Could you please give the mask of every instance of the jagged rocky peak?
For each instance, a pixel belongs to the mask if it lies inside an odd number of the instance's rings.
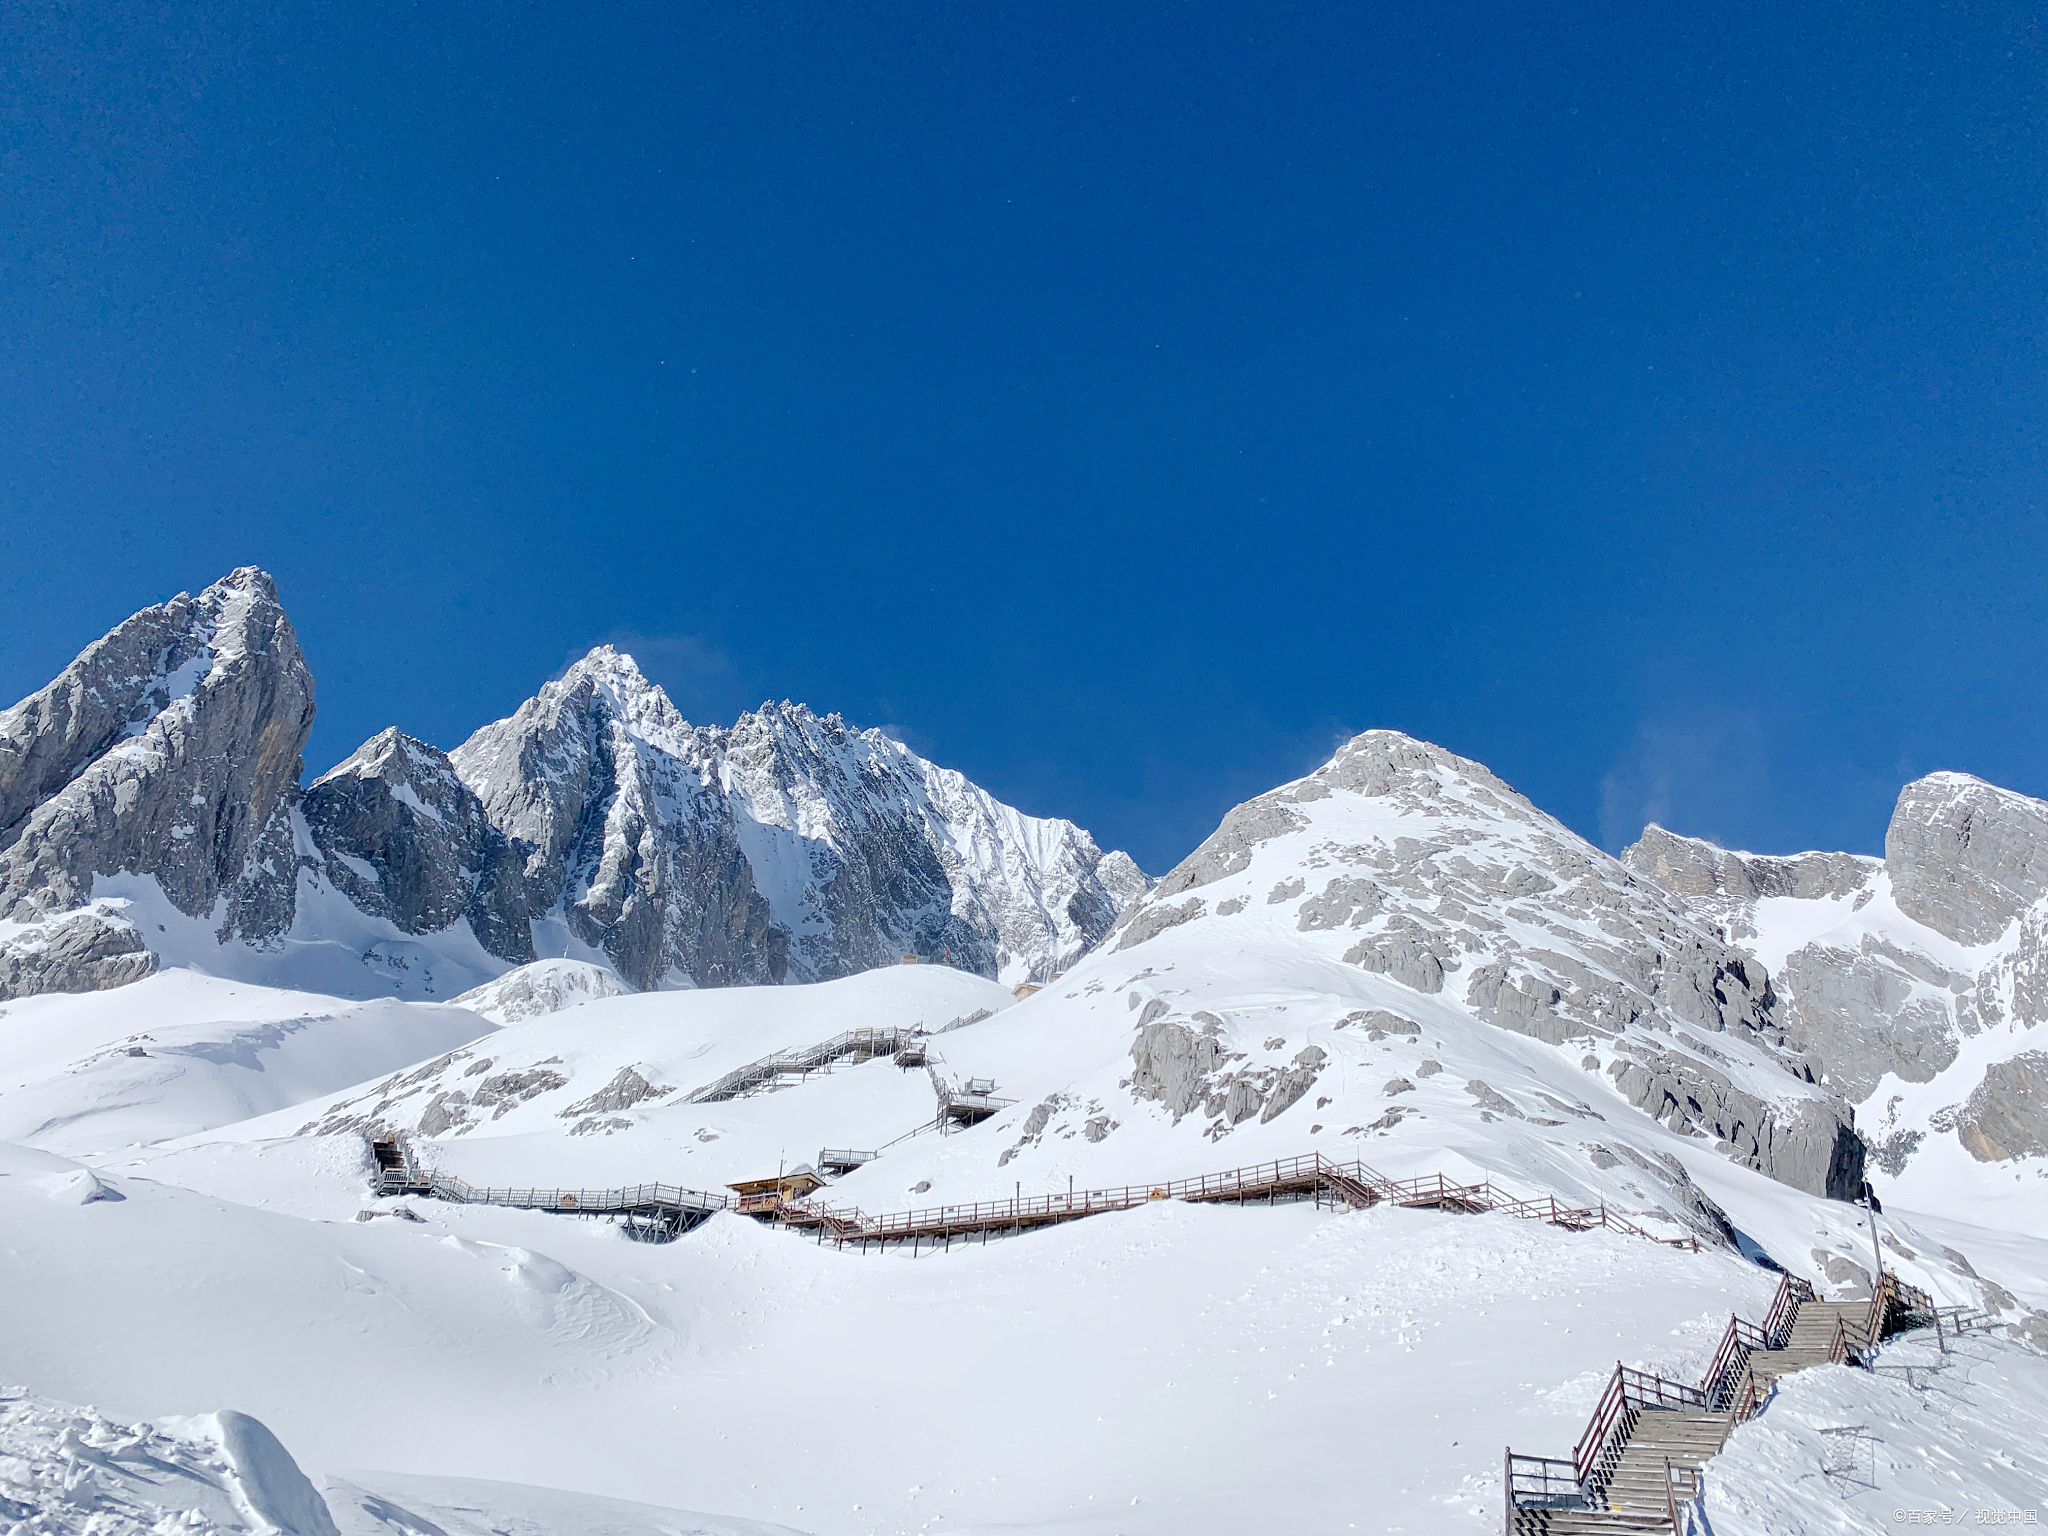
[[[1900,911],[1962,945],[1982,945],[2000,938],[2017,918],[2048,894],[2048,804],[2004,789],[1962,773],[1938,772],[1909,784],[1902,790],[1886,834],[1885,862]]]
[[[292,922],[295,861],[289,821],[314,712],[313,681],[268,574],[245,566],[195,596],[183,594],[129,618],[87,649],[52,683],[0,715],[0,917],[33,922],[89,906],[97,878],[129,874],[153,877],[180,913],[217,920],[222,938],[269,939]],[[57,947],[95,957],[78,965],[16,967],[16,990],[76,990],[131,979],[134,965],[100,963],[144,950],[139,937],[119,919],[93,908],[85,920],[105,929],[98,937]]]
[[[109,877],[146,878],[201,931],[171,934],[176,946],[236,946],[227,969],[290,985],[301,960],[334,986],[336,952],[361,954],[373,987],[523,964],[543,955],[604,959],[634,988],[824,979],[922,954],[1011,980],[1057,968],[1089,947],[1146,881],[1126,856],[1107,856],[1072,823],[1026,817],[883,735],[789,702],[766,705],[727,728],[694,728],[625,653],[601,646],[450,754],[389,729],[300,792],[301,754],[312,719],[312,681],[268,576],[252,568],[129,619],[0,721],[0,913],[12,925],[0,966],[0,992],[118,986],[158,963],[122,902],[150,892],[94,886]]]
[[[1861,1178],[1862,1150],[1846,1108],[1809,1084],[1803,1061],[1785,1050],[1763,968],[1673,899],[1536,808],[1482,765],[1396,731],[1371,731],[1352,739],[1315,773],[1236,807],[1202,846],[1124,914],[1112,943],[1131,950],[1191,921],[1272,924],[1275,910],[1318,951],[1444,1001],[1486,1024],[1527,1035],[1596,1062],[1633,1103],[1677,1128],[1707,1137],[1750,1166],[1815,1193],[1840,1193]],[[1235,943],[1226,927],[1211,941]]]
[[[476,732],[450,759],[499,832],[524,849],[529,912],[566,930],[564,940],[604,953],[633,986],[717,985],[824,979],[898,961],[905,952],[945,958],[968,969],[1013,980],[1066,963],[1096,941],[1145,879],[1128,857],[1109,858],[1072,823],[1025,817],[883,734],[787,701],[765,704],[728,727],[692,727],[626,655],[601,646],[508,718]]]
[[[357,908],[414,935],[440,932],[465,917],[485,950],[518,964],[533,959],[521,852],[489,822],[481,802],[459,778],[446,753],[390,727],[376,736],[306,789],[302,813],[323,860],[325,877]]]

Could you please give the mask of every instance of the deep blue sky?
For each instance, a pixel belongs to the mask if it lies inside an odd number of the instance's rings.
[[[20,697],[127,612],[252,561],[275,572],[319,681],[312,773],[388,723],[450,747],[598,641],[623,643],[698,721],[785,696],[882,726],[1030,811],[1071,816],[1162,871],[1236,801],[1310,768],[1350,731],[1393,725],[1472,755],[1609,848],[1650,817],[1743,846],[1877,849],[1899,783],[1943,766],[2048,795],[2044,49],[2037,6],[1298,4],[346,4],[12,7],[0,36],[0,697]]]

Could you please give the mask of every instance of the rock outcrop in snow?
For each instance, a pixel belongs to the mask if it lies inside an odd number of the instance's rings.
[[[615,973],[606,967],[585,962],[554,959],[531,962],[451,1000],[454,1006],[465,1008],[501,1025],[541,1017],[596,1000],[625,994],[629,990]]]
[[[2048,805],[1957,773],[1937,773],[1903,788],[1888,828],[1884,860],[1821,852],[1778,857],[1732,852],[1652,826],[1622,857],[1771,969],[1776,1012],[1789,1048],[1802,1054],[1819,1080],[1859,1107],[1882,1172],[1896,1179],[1915,1165],[1923,1178],[1968,1179],[1944,1147],[1985,1164],[2048,1156],[2048,1100],[2032,1032],[2048,1018]]]
[[[33,924],[32,935],[1,938],[6,994],[93,989],[135,979],[143,950],[132,926],[91,909],[96,877],[129,873],[153,877],[178,912],[213,923],[221,939],[268,940],[291,925],[296,864],[289,820],[314,711],[312,678],[269,577],[253,567],[239,569],[195,597],[183,594],[126,620],[92,645],[51,684],[0,715],[0,918]],[[80,915],[50,927],[43,920],[74,910]]]
[[[1899,911],[1959,944],[1975,947],[2001,939],[2013,922],[2048,895],[2048,804],[2000,789],[1966,774],[1936,773],[1904,787],[1887,831],[1885,864]]]

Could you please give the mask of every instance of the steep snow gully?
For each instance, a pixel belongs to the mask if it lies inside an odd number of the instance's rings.
[[[248,568],[123,622],[0,722],[0,1373],[0,1468],[0,1530],[12,1535],[507,1533],[1176,1536],[1268,1531],[1838,1533],[1909,1524],[2038,1524],[2048,1403],[2048,1047],[2048,806],[1954,772],[1904,786],[1880,858],[1736,853],[1652,827],[1618,861],[1587,844],[1479,764],[1391,731],[1359,735],[1314,773],[1245,803],[1156,884],[1072,823],[1024,816],[881,735],[784,703],[719,729],[690,725],[624,655],[602,648],[448,753],[390,730],[302,785],[313,681],[269,577]]]

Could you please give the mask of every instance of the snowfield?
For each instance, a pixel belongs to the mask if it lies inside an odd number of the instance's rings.
[[[1567,1452],[1617,1358],[1682,1379],[1697,1375],[1731,1311],[1760,1316],[1776,1277],[1723,1247],[1692,1253],[1613,1233],[1423,1211],[1152,1205],[1027,1236],[920,1256],[844,1253],[725,1213],[672,1245],[635,1245],[603,1222],[372,1196],[361,1135],[293,1134],[412,1076],[411,1121],[449,1085],[547,1070],[566,1080],[417,1144],[473,1182],[598,1183],[659,1178],[709,1188],[844,1144],[871,1146],[933,1117],[931,1078],[878,1059],[755,1097],[692,1105],[687,1093],[744,1061],[854,1028],[925,1027],[943,1076],[993,1075],[1020,1103],[977,1129],[911,1136],[825,1195],[874,1209],[1200,1172],[1337,1142],[1399,1173],[1437,1167],[1678,1216],[1669,1185],[1629,1160],[1602,1170],[1552,1138],[1596,1136],[1674,1157],[1750,1238],[1826,1283],[1811,1254],[1868,1254],[1857,1211],[1776,1184],[1650,1122],[1585,1076],[1563,1128],[1498,1116],[1461,1086],[1482,1076],[1513,1102],[1564,1091],[1541,1047],[1429,1011],[1418,1039],[1335,1028],[1359,996],[1331,996],[1337,977],[1160,947],[1150,968],[1111,953],[1023,1003],[982,979],[934,967],[895,967],[817,986],[600,997],[499,1027],[465,1010],[394,1002],[358,1007],[170,972],[124,992],[8,1005],[8,1088],[74,1157],[16,1145],[0,1155],[0,1291],[9,1301],[0,1375],[128,1426],[232,1408],[267,1427],[319,1487],[338,1531],[970,1533],[1495,1532],[1501,1520],[1501,1449]],[[1116,1130],[1091,1141],[1082,1111],[1113,1094],[1142,996],[1228,987],[1249,1031],[1328,1042],[1347,1103],[1297,1107],[1219,1138],[1122,1094]],[[1771,1523],[1785,1458],[1806,1455],[1801,1418],[1774,1405],[1709,1470],[1716,1530],[1866,1530],[1904,1482],[1822,1483],[1802,1526]],[[2043,1242],[1898,1212],[1889,1262],[1953,1300],[1981,1300],[1939,1255],[1952,1250],[2027,1307],[2047,1304]],[[96,1064],[136,1033],[240,1058],[158,1081],[147,1119]],[[1345,1131],[1427,1052],[1454,1084],[1403,1137]],[[2030,1429],[1983,1408],[1945,1453],[1963,1470],[1993,1451],[2029,1468]],[[615,1082],[622,1066],[674,1090],[601,1115],[631,1123],[575,1135],[571,1107]],[[1836,1373],[1825,1414],[1870,1424],[1906,1390],[1885,1374]],[[217,1071],[267,1081],[285,1098],[317,1078],[333,1084],[303,1103],[189,1129],[236,1108]],[[2037,1391],[2043,1362],[2002,1338],[1974,1337],[1970,1357]],[[331,1046],[293,1058],[280,1021],[324,1018]],[[1055,1091],[1075,1100],[1006,1162],[1035,1106]],[[202,1520],[252,1522],[228,1484]],[[59,1053],[65,1035],[86,1043],[72,1071]],[[1950,1480],[1950,1504],[1981,1484]]]

